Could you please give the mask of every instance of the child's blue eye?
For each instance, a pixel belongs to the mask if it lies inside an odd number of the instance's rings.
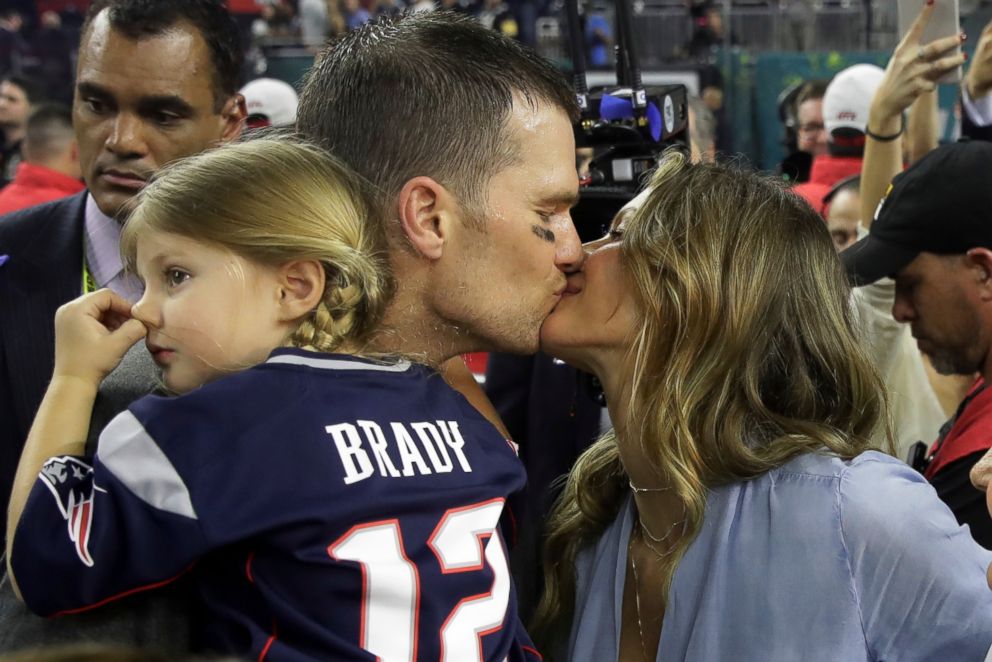
[[[168,269],[165,273],[167,282],[171,286],[177,286],[186,281],[190,276],[188,273],[180,269]]]

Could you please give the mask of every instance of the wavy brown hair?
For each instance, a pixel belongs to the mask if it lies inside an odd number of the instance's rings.
[[[683,502],[687,516],[686,534],[678,543],[667,568],[664,590],[668,590],[675,567],[702,525],[709,487],[751,479],[780,466],[800,454],[814,452],[850,459],[869,448],[872,433],[886,423],[884,387],[860,340],[850,305],[850,289],[823,221],[805,202],[773,180],[729,166],[690,164],[680,152],[668,152],[650,183],[651,192],[640,209],[627,219],[621,245],[622,265],[638,305],[640,320],[627,357],[631,396],[626,420],[619,426],[641,442],[641,453]],[[629,489],[614,435],[611,431],[580,456],[549,519],[545,558],[545,591],[536,614],[535,633],[547,650],[555,650],[566,640],[574,610],[576,554],[596,540],[617,515]]]

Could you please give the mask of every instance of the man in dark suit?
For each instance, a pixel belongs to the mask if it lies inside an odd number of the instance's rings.
[[[239,136],[246,113],[238,79],[243,55],[236,26],[219,0],[98,0],[92,4],[81,34],[73,110],[73,122],[87,191],[72,197],[0,217],[0,448],[0,523],[5,522],[7,501],[22,446],[54,366],[54,313],[59,306],[90,289],[108,287],[135,301],[141,294],[141,284],[122,270],[118,247],[120,227],[128,202],[163,165]],[[138,345],[101,388],[91,427],[96,430],[134,399],[150,391],[154,384],[152,365]],[[11,627],[2,627],[5,637],[13,637]]]
[[[519,444],[519,456],[527,471],[528,481],[525,489],[511,496],[509,501],[516,526],[516,545],[510,549],[511,569],[518,588],[518,609],[525,624],[530,621],[543,588],[542,568],[544,524],[562,485],[556,482],[568,474],[576,460],[609,426],[598,385],[593,377],[540,352],[534,356],[519,356],[501,353],[490,353],[486,370],[485,390],[514,441]]]
[[[53,368],[55,309],[90,288],[109,287],[135,300],[142,287],[122,272],[117,243],[124,206],[161,166],[240,135],[245,112],[237,81],[242,56],[234,24],[218,2],[211,0],[165,1],[150,3],[115,0],[93,3],[81,38],[73,116],[86,192],[61,201],[0,218],[0,252],[8,257],[0,269],[0,451],[0,487],[4,510],[19,452]]]

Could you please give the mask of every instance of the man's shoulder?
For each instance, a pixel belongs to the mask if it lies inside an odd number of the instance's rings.
[[[989,449],[992,444],[992,389],[986,387],[984,380],[978,379],[970,390],[965,403],[956,416],[949,430],[937,449],[933,462],[927,472],[928,476],[932,478],[953,462],[971,454]]]
[[[74,195],[13,212],[0,216],[0,237],[4,242],[6,248],[7,242],[16,242],[22,238],[32,237],[44,232],[51,232],[51,223],[59,223],[60,227],[68,223],[67,219],[78,219],[81,229],[85,211],[86,190]]]
[[[962,438],[977,436],[989,442],[984,444],[986,448],[992,444],[992,388],[988,388],[984,378],[978,377],[960,404],[940,447],[939,451],[943,452],[948,446],[950,441],[956,443]]]
[[[36,278],[39,271],[54,269],[58,273],[64,266],[69,256],[82,255],[86,191],[70,197],[46,203],[0,216],[0,254],[10,255],[10,262],[5,268],[10,279]]]

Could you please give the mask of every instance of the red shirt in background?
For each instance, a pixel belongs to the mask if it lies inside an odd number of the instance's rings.
[[[809,181],[794,186],[792,190],[805,199],[817,212],[821,212],[823,205],[823,199],[833,186],[841,180],[852,175],[860,174],[863,161],[862,157],[841,157],[825,154],[815,157],[811,168]]]
[[[933,458],[924,474],[928,479],[932,478],[946,466],[957,460],[979,451],[987,451],[992,445],[992,388],[985,388],[985,379],[979,378],[969,391],[965,398],[966,403],[958,411],[951,427],[945,436],[934,444],[930,450]]]
[[[72,195],[83,190],[85,186],[81,181],[42,166],[28,163],[22,161],[18,166],[13,180],[7,186],[0,190],[0,215]]]

